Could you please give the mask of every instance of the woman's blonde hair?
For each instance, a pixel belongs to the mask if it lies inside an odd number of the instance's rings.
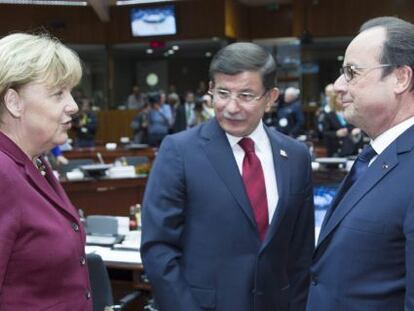
[[[0,39],[0,104],[3,104],[3,98],[6,91],[10,88],[18,88],[30,82],[46,83],[51,88],[64,86],[71,88],[78,84],[82,76],[82,68],[80,60],[76,53],[61,43],[58,39],[54,38],[47,34],[37,34],[15,33]]]

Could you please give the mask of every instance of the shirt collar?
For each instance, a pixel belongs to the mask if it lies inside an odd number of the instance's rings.
[[[251,138],[255,143],[255,150],[260,151],[264,149],[264,145],[266,141],[267,135],[265,130],[263,124],[262,120],[260,120],[259,124],[253,132],[247,136],[244,136]],[[236,147],[236,146],[241,148],[238,144],[238,142],[244,137],[239,137],[226,133],[229,142],[232,149]]]
[[[387,130],[371,142],[371,144],[373,148],[376,152],[378,154],[382,153],[393,141],[414,124],[414,116],[406,120]]]

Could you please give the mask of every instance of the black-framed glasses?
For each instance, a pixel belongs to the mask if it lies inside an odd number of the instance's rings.
[[[235,93],[235,94],[230,91],[223,89],[212,89],[214,90],[207,92],[220,102],[227,103],[232,99],[236,99],[239,103],[248,105],[260,100],[261,99],[266,95],[268,91],[265,91],[262,95],[258,96],[257,95],[250,92],[243,92]]]
[[[387,67],[393,66],[390,64],[381,64],[381,65],[370,67],[362,67],[354,65],[346,65],[340,68],[340,74],[343,75],[344,75],[346,81],[349,82],[355,78],[359,73],[358,71],[361,70],[365,69],[368,70],[372,70]]]

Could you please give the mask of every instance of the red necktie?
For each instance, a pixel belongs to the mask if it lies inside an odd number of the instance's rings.
[[[247,137],[243,137],[238,143],[245,152],[245,156],[243,161],[242,176],[247,194],[254,213],[255,218],[260,237],[262,241],[264,240],[268,226],[268,208],[266,190],[264,176],[261,164],[259,159],[255,153],[254,145],[254,141]]]

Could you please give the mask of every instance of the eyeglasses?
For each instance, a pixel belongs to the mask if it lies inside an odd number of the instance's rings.
[[[243,92],[237,93],[235,94],[230,91],[223,89],[215,89],[212,91],[207,92],[214,97],[212,98],[217,100],[221,102],[226,103],[230,101],[232,99],[234,99],[234,95],[238,102],[242,104],[251,104],[263,98],[267,93],[267,91],[265,91],[262,95],[258,96],[252,93],[248,92]]]
[[[353,65],[347,65],[340,68],[340,74],[343,75],[344,75],[346,81],[349,82],[355,78],[359,73],[358,70],[365,69],[370,70],[382,68],[387,67],[393,66],[390,64],[383,64],[381,65],[380,65],[372,67],[361,67]]]

